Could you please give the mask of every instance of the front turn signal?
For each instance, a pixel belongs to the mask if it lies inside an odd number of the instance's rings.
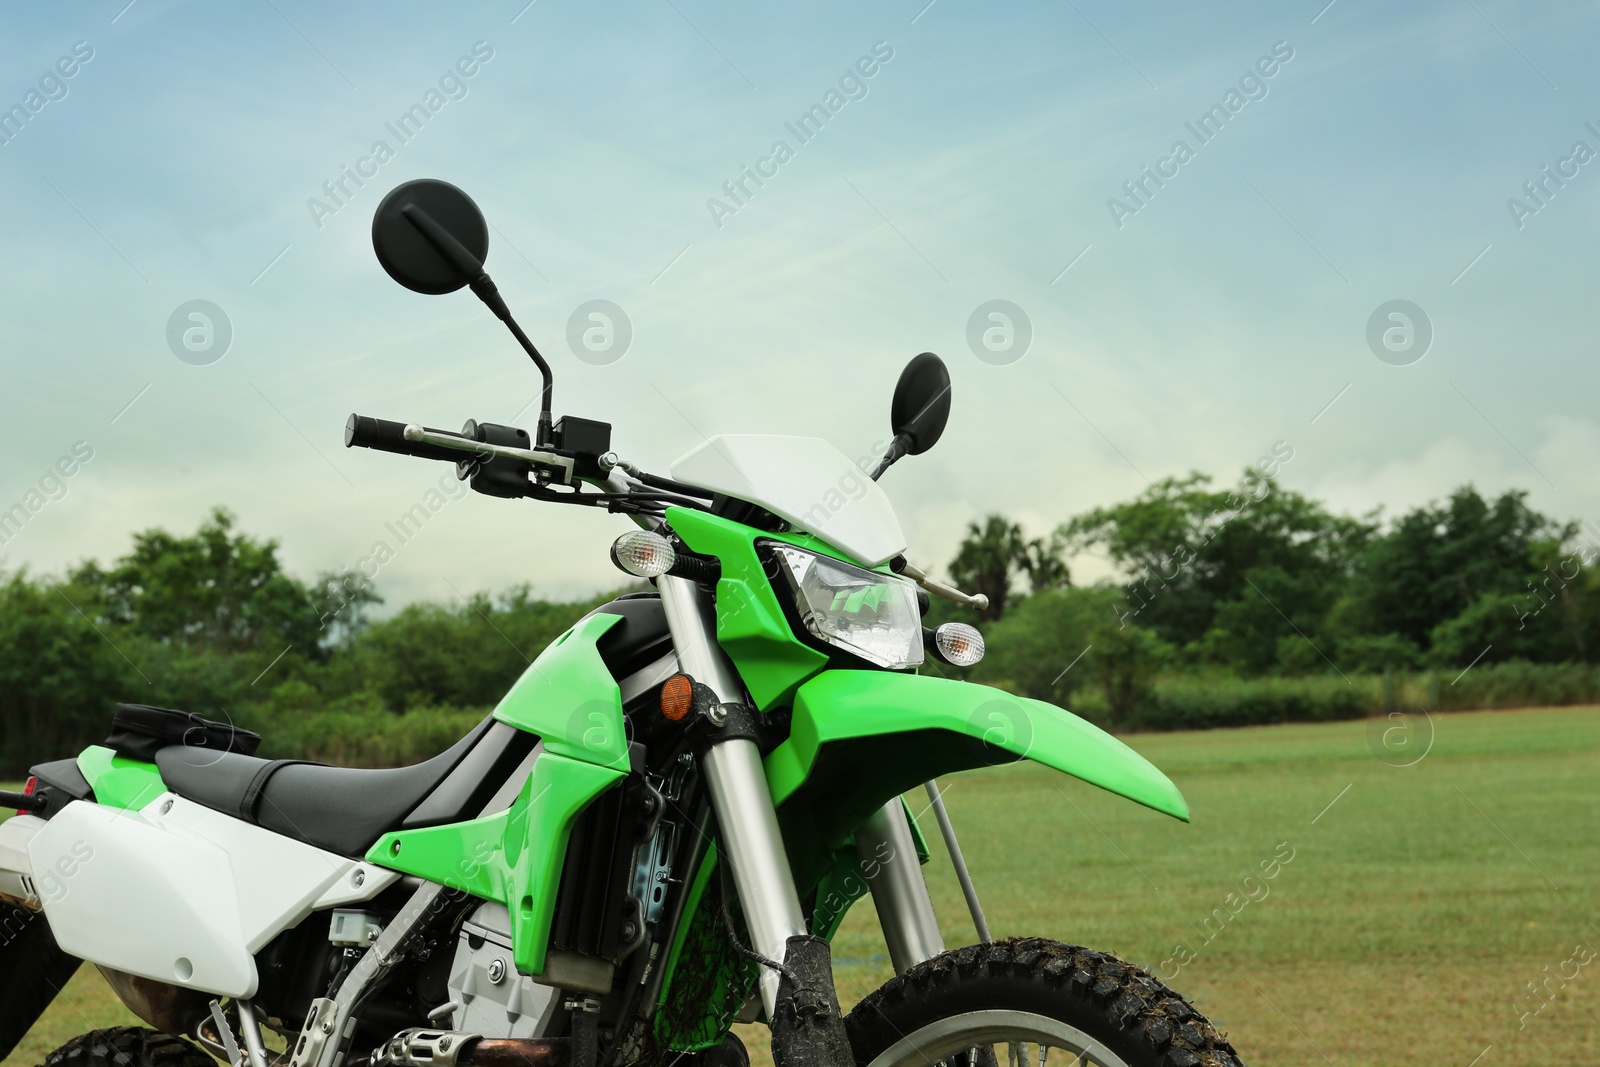
[[[944,623],[934,631],[934,642],[939,656],[947,662],[955,666],[968,667],[980,662],[985,653],[984,639],[976,628],[962,623]]]
[[[636,530],[624,534],[616,540],[611,549],[611,558],[615,565],[625,572],[640,578],[654,578],[671,570],[676,560],[676,552],[671,542],[660,534],[652,531]]]

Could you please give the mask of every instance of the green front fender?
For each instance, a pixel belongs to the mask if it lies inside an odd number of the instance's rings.
[[[867,816],[889,798],[939,775],[1027,758],[1186,822],[1190,811],[1179,790],[1161,771],[1120,741],[1067,710],[975,683],[889,672],[840,670],[822,673],[798,687],[789,738],[766,757],[765,770],[799,885],[808,888],[826,869],[832,852],[843,845]]]

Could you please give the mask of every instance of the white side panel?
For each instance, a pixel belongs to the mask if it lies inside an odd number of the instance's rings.
[[[354,863],[344,877],[332,883],[313,903],[310,910],[322,910],[345,906],[369,900],[402,877],[399,872],[363,863]],[[295,925],[298,920],[285,924],[284,928]]]
[[[141,976],[224,995],[246,998],[254,993],[258,978],[252,954],[314,910],[372,898],[399,875],[314,848],[166,793],[137,813],[81,802],[70,803],[34,837],[28,848],[34,872],[50,869],[60,873],[59,893],[42,895],[51,930],[64,950],[92,962]]]
[[[401,876],[397,872],[361,863],[310,846],[169,794],[148,806],[144,813],[156,826],[218,844],[226,852],[237,890],[238,911],[248,951],[255,954],[280,932],[296,924],[313,910],[370,899]],[[174,801],[170,810],[162,814],[166,799]]]
[[[882,563],[905,550],[906,541],[890,502],[883,490],[832,444],[820,438],[767,435],[716,435],[672,464],[673,478],[754,503],[872,567]]]
[[[35,872],[51,869],[61,874],[61,889],[44,900],[45,913],[60,948],[88,961],[152,979],[230,996],[251,996],[255,991],[258,976],[240,929],[235,888],[226,853],[217,845],[154,827],[140,814],[75,800],[62,809],[32,841],[29,850]]]

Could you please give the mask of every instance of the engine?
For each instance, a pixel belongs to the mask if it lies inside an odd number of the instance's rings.
[[[483,903],[463,922],[455,949],[448,982],[450,1000],[442,1008],[450,1008],[449,1024],[454,1031],[520,1039],[547,1036],[559,1022],[563,1008],[561,991],[518,973],[513,965],[509,913],[504,904]]]

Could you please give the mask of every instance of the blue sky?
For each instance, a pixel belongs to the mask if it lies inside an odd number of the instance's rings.
[[[618,451],[657,471],[715,431],[818,434],[856,456],[884,437],[889,393],[902,362],[925,348],[944,354],[955,380],[955,414],[942,445],[885,477],[919,560],[943,563],[968,519],[1003,510],[1035,531],[1194,467],[1228,479],[1284,441],[1294,450],[1282,479],[1347,511],[1414,506],[1469,480],[1488,492],[1518,487],[1557,518],[1600,518],[1593,297],[1600,161],[1584,165],[1518,226],[1506,202],[1583,142],[1600,152],[1600,73],[1589,54],[1600,20],[1591,4],[1480,1],[1190,4],[904,2],[745,6],[681,0],[607,4],[320,5],[284,0],[223,4],[120,0],[6,12],[0,42],[0,108],[55,94],[1,148],[0,511],[23,499],[80,440],[94,453],[0,550],[0,566],[56,570],[84,557],[114,558],[137,528],[190,529],[220,503],[254,533],[278,538],[297,573],[354,566],[437,481],[443,466],[340,447],[349,411],[451,427],[467,418],[530,423],[537,378],[508,335],[468,293],[426,298],[393,285],[370,253],[370,215],[387,188],[419,175],[449,179],[471,192],[494,224],[488,268],[556,371],[556,411],[612,421]],[[377,577],[391,604],[526,581],[553,596],[614,584],[605,549],[623,526],[615,517],[469,495],[446,505]],[[1421,306],[1435,334],[1425,357],[1401,367],[1378,359],[1365,338],[1374,309],[1397,298]],[[566,343],[572,311],[595,298],[616,302],[632,321],[632,347],[606,366],[580,361]],[[221,306],[234,332],[226,356],[203,366],[180,361],[167,346],[168,317],[195,298]],[[968,348],[968,318],[991,299],[1015,303],[1032,324],[1027,353],[998,366]],[[876,48],[891,51],[806,144],[786,129]],[[782,139],[794,154],[720,226],[707,202]],[[493,55],[447,87],[422,130],[403,144],[386,129],[475,49]],[[382,139],[394,154],[331,215],[307,206]],[[1194,155],[1136,206],[1122,186],[1161,164],[1184,138]],[[1204,145],[1186,127],[1221,103],[1227,125]],[[79,41],[94,53],[69,79],[47,79]]]

